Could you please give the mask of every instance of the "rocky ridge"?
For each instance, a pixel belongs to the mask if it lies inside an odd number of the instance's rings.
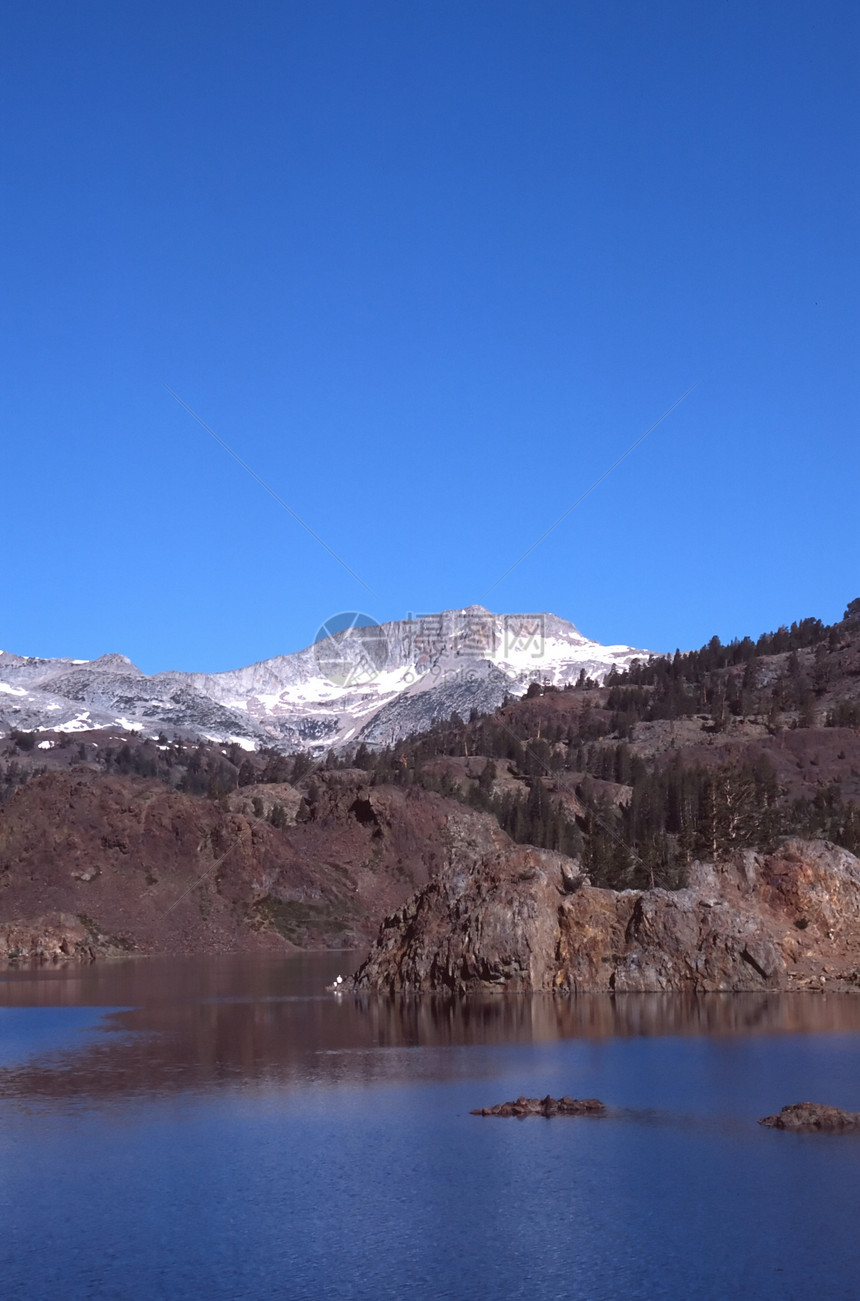
[[[289,751],[322,752],[351,743],[390,744],[455,714],[462,717],[496,708],[508,696],[521,696],[533,680],[559,685],[576,680],[581,672],[601,682],[612,666],[623,668],[648,653],[625,646],[603,646],[583,636],[574,625],[551,614],[494,615],[479,605],[380,625],[350,626],[296,653],[274,657],[243,668],[214,674],[167,672],[147,676],[125,656],[112,653],[91,661],[33,658],[0,651],[0,734],[12,729],[75,732],[122,727],[155,736],[158,732],[240,743],[249,749],[266,745]]]
[[[581,992],[700,992],[843,988],[860,984],[860,862],[848,852],[824,842],[788,841],[769,854],[741,850],[722,863],[695,862],[686,889],[615,890],[594,888],[575,863],[559,854],[511,843],[490,818],[465,811],[448,817],[443,864],[434,878],[382,924],[375,946],[353,977],[353,988],[384,993]]]

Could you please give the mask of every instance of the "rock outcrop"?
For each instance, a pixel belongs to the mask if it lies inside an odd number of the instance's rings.
[[[353,988],[393,993],[508,991],[603,992],[685,991],[690,992],[781,990],[855,984],[860,967],[860,862],[851,854],[825,842],[789,841],[771,855],[742,851],[721,864],[693,863],[687,888],[615,891],[593,887],[572,861],[560,855],[512,843],[491,818],[464,810],[449,816],[444,837],[444,861],[439,874],[383,922],[375,947],[353,978]]]
[[[860,1113],[845,1111],[831,1105],[805,1102],[785,1106],[778,1114],[762,1118],[759,1123],[766,1127],[797,1132],[827,1132],[834,1133],[860,1130]]]
[[[80,961],[91,962],[97,958],[125,956],[132,946],[122,938],[104,933],[88,918],[59,913],[35,918],[0,922],[0,963],[60,963]]]
[[[541,1116],[547,1118],[558,1116],[583,1116],[596,1117],[605,1116],[607,1108],[599,1099],[575,1099],[565,1095],[557,1100],[548,1094],[544,1099],[520,1097],[514,1101],[497,1104],[492,1107],[472,1110],[471,1115],[523,1118],[533,1116]]]

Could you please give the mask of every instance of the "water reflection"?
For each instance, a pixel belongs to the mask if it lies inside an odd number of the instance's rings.
[[[322,991],[339,969],[350,969],[343,953],[303,955],[287,960],[254,957],[218,960],[140,961],[58,971],[16,972],[0,980],[0,1007],[33,1008],[34,1035],[38,1008],[104,1008],[95,1036],[90,1029],[77,1048],[42,1050],[0,1071],[0,1097],[24,1099],[138,1096],[240,1085],[362,1083],[418,1072],[422,1078],[448,1078],[462,1069],[462,1058],[444,1051],[449,1048],[547,1042],[570,1038],[807,1033],[860,1030],[860,997],[849,995],[663,995],[497,996],[454,1003],[431,998],[403,1000],[327,995]]]

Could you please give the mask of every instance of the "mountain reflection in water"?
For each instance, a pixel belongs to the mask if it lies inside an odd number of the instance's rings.
[[[860,1139],[779,1134],[755,1123],[787,1103],[808,1097],[856,1110],[860,1075],[860,998],[848,995],[497,997],[469,1001],[368,999],[325,993],[326,984],[355,965],[347,954],[313,954],[294,957],[150,960],[0,975],[0,1271],[5,1295],[220,1301],[283,1296],[292,1301],[485,1301],[596,1301],[754,1297],[757,1301],[856,1296],[860,1265],[855,1219],[860,1192]],[[609,1110],[605,1119],[484,1120],[471,1111],[521,1094],[602,1098]]]
[[[324,986],[340,971],[350,971],[355,955],[324,953],[286,959],[258,958],[139,960],[81,968],[11,972],[0,977],[0,1048],[5,1008],[32,1009],[63,1008],[91,1008],[90,1031],[77,1046],[33,1053],[0,1068],[0,1097],[24,1099],[153,1095],[230,1086],[369,1084],[404,1072],[403,1050],[542,1043],[566,1039],[606,1039],[619,1037],[817,1033],[860,1030],[860,997],[849,995],[668,995],[492,996],[454,1001],[436,998],[399,1000],[324,993]],[[446,1079],[462,1070],[462,1057],[440,1051],[415,1053],[411,1066],[417,1079]]]

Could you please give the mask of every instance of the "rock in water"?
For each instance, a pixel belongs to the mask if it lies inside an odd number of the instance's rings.
[[[807,1102],[784,1106],[778,1114],[762,1118],[758,1123],[767,1127],[798,1132],[847,1132],[853,1130],[860,1130],[860,1113],[845,1111],[831,1105]]]
[[[575,1099],[565,1095],[558,1100],[548,1095],[543,1099],[520,1097],[514,1101],[506,1102],[487,1108],[473,1110],[470,1114],[485,1116],[515,1117],[540,1116],[547,1117],[560,1116],[605,1116],[606,1106],[599,1099]]]
[[[562,1098],[551,1098],[547,1093],[545,1098],[519,1098],[514,1102],[497,1102],[495,1107],[478,1107],[470,1113],[475,1116],[606,1116],[606,1108],[599,1098],[570,1098],[566,1096]]]

